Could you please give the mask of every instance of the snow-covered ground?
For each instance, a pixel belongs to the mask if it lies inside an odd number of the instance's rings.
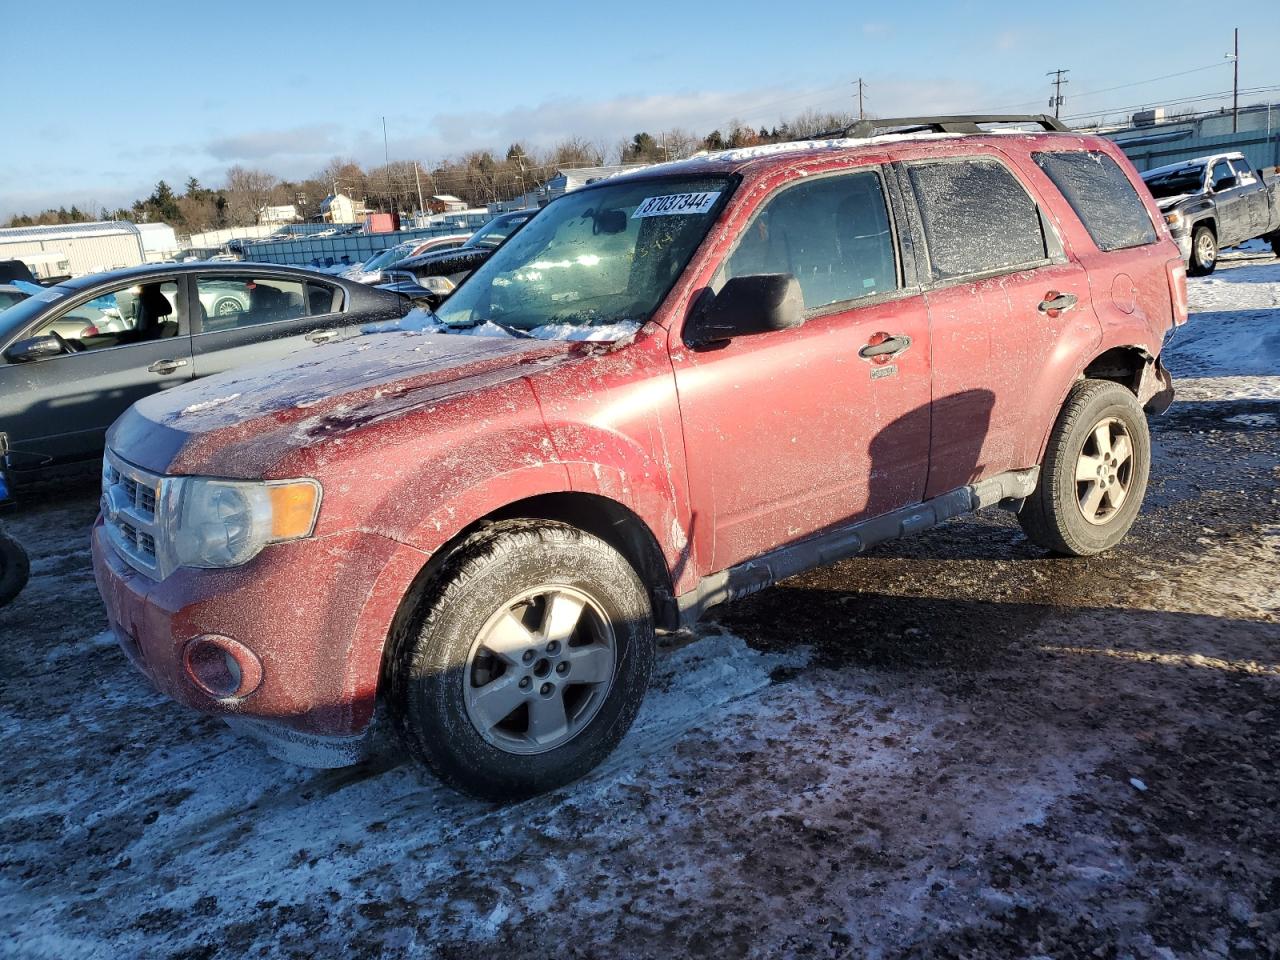
[[[150,691],[104,632],[84,546],[96,496],[73,489],[10,520],[35,555],[31,587],[4,615],[0,648],[0,955],[18,957],[928,957],[1271,957],[1280,952],[1280,509],[1276,497],[1280,443],[1280,263],[1255,251],[1229,255],[1214,278],[1191,281],[1192,319],[1167,350],[1183,400],[1155,424],[1153,487],[1132,537],[1106,557],[1068,561],[1042,556],[1004,513],[969,519],[788,582],[722,611],[695,635],[666,638],[652,691],[633,731],[607,764],[573,787],[511,807],[481,804],[441,788],[389,744],[366,766],[325,772],[290,767]]]

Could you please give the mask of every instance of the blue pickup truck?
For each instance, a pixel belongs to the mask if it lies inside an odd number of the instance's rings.
[[[1269,242],[1280,257],[1280,199],[1277,195],[1277,183],[1252,169],[1241,152],[1228,152],[1194,159],[1145,171],[1142,177],[1155,198],[1193,275],[1207,275],[1215,268],[1220,250],[1260,238]]]

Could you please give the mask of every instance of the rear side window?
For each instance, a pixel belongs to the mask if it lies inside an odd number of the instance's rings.
[[[1037,206],[1013,174],[998,161],[982,158],[970,158],[960,162],[913,164],[907,168],[920,208],[933,279],[943,280],[974,274],[993,272],[1046,260],[1045,240]]]
[[[1099,250],[1106,252],[1154,243],[1158,238],[1145,206],[1125,173],[1112,158],[1101,152],[1073,152],[1035,153],[1033,159],[1061,192],[1086,228]]]
[[[791,274],[800,282],[806,310],[810,311],[834,304],[890,293],[899,288],[895,247],[885,195],[878,172],[865,171],[818,178],[787,188],[769,200],[747,227],[737,248],[728,259],[725,280],[744,275],[771,273]]]

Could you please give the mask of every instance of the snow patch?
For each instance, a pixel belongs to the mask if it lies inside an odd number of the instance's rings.
[[[230,395],[196,403],[188,406],[179,411],[179,416],[204,412],[232,402],[239,398],[243,394],[239,393],[235,393]]]

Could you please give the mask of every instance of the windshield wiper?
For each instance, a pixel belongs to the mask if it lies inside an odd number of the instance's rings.
[[[493,324],[514,337],[533,339],[532,334],[527,331],[499,321],[489,319],[461,325],[445,324],[445,326],[458,329],[474,329],[487,323]]]

